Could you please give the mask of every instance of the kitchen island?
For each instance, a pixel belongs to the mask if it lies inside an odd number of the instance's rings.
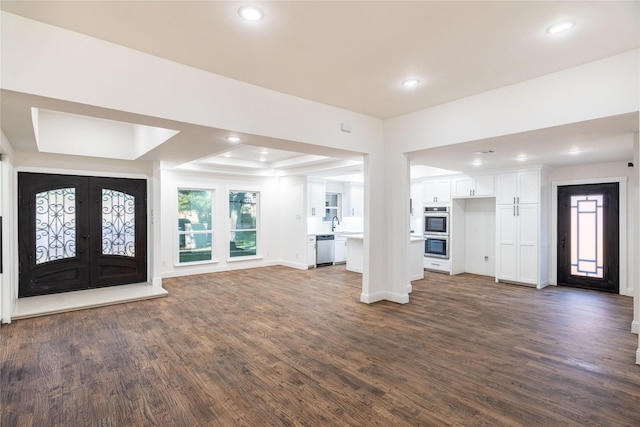
[[[355,272],[362,273],[363,269],[363,250],[364,234],[351,234],[346,236],[347,240],[347,254],[346,269]],[[409,251],[410,263],[410,281],[424,279],[424,264],[423,260],[424,252],[424,239],[420,236],[410,236],[410,247]]]

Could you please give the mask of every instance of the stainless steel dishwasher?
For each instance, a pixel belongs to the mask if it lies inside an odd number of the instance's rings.
[[[316,235],[316,266],[319,267],[324,266],[333,265],[334,261],[335,241],[334,235]]]

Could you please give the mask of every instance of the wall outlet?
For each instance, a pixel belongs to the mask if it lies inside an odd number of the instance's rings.
[[[484,261],[488,261],[489,259],[488,255],[487,257],[486,255],[484,258]]]

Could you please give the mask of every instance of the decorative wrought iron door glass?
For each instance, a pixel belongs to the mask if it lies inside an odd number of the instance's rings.
[[[72,258],[76,256],[76,196],[74,188],[61,188],[53,190],[37,193],[35,199],[35,263],[40,264],[61,259]]]
[[[101,207],[102,215],[102,253],[105,255],[118,255],[122,256],[135,257],[135,197],[126,193],[108,189],[102,189],[102,203]]]
[[[603,211],[603,195],[577,195],[571,197],[571,275],[603,278],[604,264],[603,226],[604,222]]]

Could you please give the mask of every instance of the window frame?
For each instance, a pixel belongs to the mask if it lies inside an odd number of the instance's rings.
[[[261,246],[261,203],[261,191],[256,189],[229,189],[226,194],[227,214],[227,231],[229,238],[229,242],[231,242],[231,234],[237,232],[243,232],[254,231],[256,239],[256,247],[255,254],[253,254],[242,256],[232,256],[230,244],[226,245],[227,255],[227,262],[231,262],[238,261],[256,259],[262,259]],[[255,229],[242,229],[232,228],[231,220],[230,195],[233,193],[251,193],[255,194],[256,200],[256,208]]]
[[[177,219],[178,225],[173,243],[176,245],[174,266],[186,266],[213,263],[217,263],[216,252],[215,248],[216,244],[216,234],[214,225],[215,221],[215,200],[216,190],[212,188],[202,188],[187,186],[183,187],[178,187],[176,193],[176,199]],[[180,230],[179,223],[181,218],[180,214],[179,197],[181,191],[204,192],[209,192],[211,203],[210,220],[209,228],[204,230],[192,230],[188,231],[184,230]],[[188,261],[181,261],[180,256],[180,237],[189,235],[209,235],[211,243],[211,259]]]

